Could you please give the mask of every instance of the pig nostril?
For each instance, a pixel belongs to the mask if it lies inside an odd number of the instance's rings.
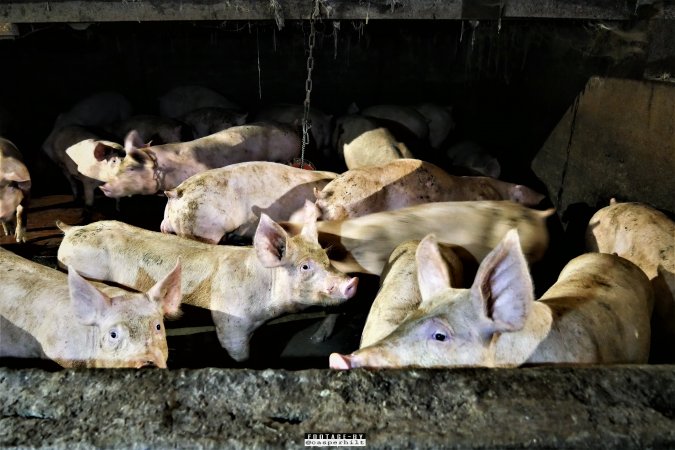
[[[155,362],[153,361],[145,361],[141,368],[156,368],[157,366]]]

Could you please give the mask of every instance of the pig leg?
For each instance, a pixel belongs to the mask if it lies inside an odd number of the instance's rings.
[[[83,185],[85,208],[89,208],[93,207],[95,190],[99,183],[95,183],[84,181]]]
[[[10,222],[4,222],[3,220],[2,224],[3,234],[4,232],[3,236],[7,236],[11,235],[13,231]]]
[[[17,208],[16,213],[16,226],[15,230],[16,236],[16,242],[26,242],[26,221],[27,211],[21,203]]]
[[[249,359],[249,342],[252,335],[257,326],[249,320],[219,311],[212,310],[212,314],[218,338],[221,345],[235,361],[240,362]]]
[[[323,342],[331,336],[334,330],[339,314],[328,314],[323,321],[319,327],[310,338],[312,342],[317,343]]]

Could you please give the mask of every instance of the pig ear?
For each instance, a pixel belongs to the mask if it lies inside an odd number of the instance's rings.
[[[133,150],[144,147],[145,145],[139,134],[136,130],[132,130],[126,135],[124,143],[124,148],[128,153]]]
[[[168,190],[164,191],[165,196],[168,198],[176,198],[177,196],[177,194],[176,189],[170,189],[172,190]]]
[[[419,244],[416,251],[417,277],[423,303],[429,300],[441,292],[450,288],[450,279],[447,267],[439,251],[435,235],[429,233]]]
[[[283,264],[286,252],[288,236],[281,226],[275,222],[266,214],[262,213],[260,219],[253,241],[257,256],[262,263],[264,267],[270,268],[277,267]]]
[[[181,289],[181,264],[179,259],[171,272],[163,279],[159,281],[147,291],[147,295],[153,300],[161,305],[163,314],[169,316],[177,316],[180,312],[180,306],[182,298]]]
[[[471,291],[472,298],[482,315],[492,321],[495,332],[516,331],[523,327],[528,316],[534,300],[532,280],[521,248],[518,234],[516,229],[511,229],[505,236],[497,247],[488,254],[479,267]]]
[[[318,242],[318,233],[316,223],[317,220],[320,215],[320,212],[314,203],[306,199],[303,210],[304,220],[304,225],[301,233],[303,237],[313,242]]]
[[[84,325],[95,325],[102,316],[106,309],[111,308],[111,302],[110,298],[96,288],[77,273],[73,267],[68,266],[68,280],[71,302],[77,318]]]
[[[98,142],[95,147],[93,153],[96,160],[99,161],[108,160],[115,156],[124,156],[124,150],[118,149],[100,142]]]

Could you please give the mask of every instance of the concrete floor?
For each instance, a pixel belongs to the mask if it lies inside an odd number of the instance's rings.
[[[336,372],[327,370],[298,371],[233,369],[165,370],[62,370],[54,372],[37,369],[0,369],[0,447],[104,448],[295,448],[303,446],[304,433],[365,433],[368,448],[586,448],[590,449],[675,448],[675,366],[572,367],[501,370],[476,369]]]

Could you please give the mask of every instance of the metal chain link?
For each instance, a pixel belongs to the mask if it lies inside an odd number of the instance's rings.
[[[314,66],[313,48],[314,50],[316,36],[315,23],[320,14],[320,6],[321,0],[315,0],[313,10],[310,17],[310,32],[308,40],[308,47],[309,51],[307,61],[307,77],[305,86],[306,94],[303,106],[302,134],[301,157],[300,168],[304,167],[304,161],[305,149],[309,142],[309,132],[312,126],[310,118],[310,100],[312,88],[312,73]]]

